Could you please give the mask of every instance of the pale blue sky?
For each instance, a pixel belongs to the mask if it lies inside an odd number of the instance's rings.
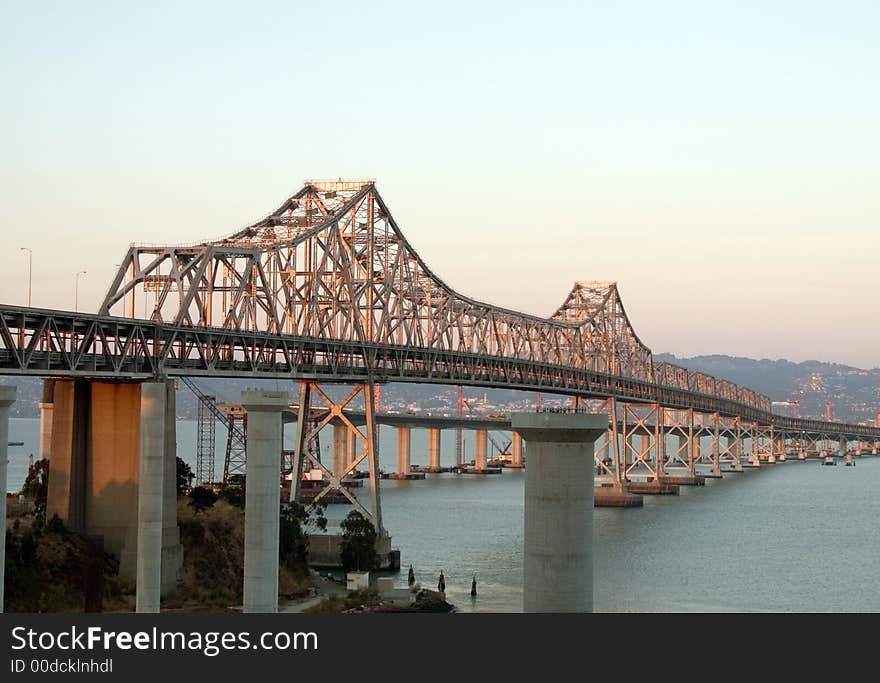
[[[462,292],[496,303],[547,316],[577,279],[616,279],[639,335],[656,351],[831,360],[872,367],[880,365],[877,256],[880,251],[880,4],[871,2],[704,2],[450,3],[428,10],[413,2],[307,3],[4,3],[0,12],[0,302],[24,302],[27,258],[17,247],[34,249],[34,305],[71,309],[75,271],[82,270],[80,308],[95,310],[129,242],[191,242],[226,234],[273,209],[307,177],[372,177],[409,238],[438,274]]]

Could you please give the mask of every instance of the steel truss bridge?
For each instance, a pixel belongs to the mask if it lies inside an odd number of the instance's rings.
[[[171,376],[293,379],[300,384],[299,409],[305,411],[324,405],[326,420],[299,420],[294,474],[311,455],[305,445],[359,395],[367,414],[365,431],[348,422],[361,444],[358,457],[339,473],[315,462],[337,486],[365,459],[375,480],[376,466],[374,410],[376,386],[386,382],[417,382],[536,390],[572,396],[575,409],[609,414],[609,438],[595,449],[600,481],[622,488],[638,470],[662,480],[665,466],[677,461],[692,471],[698,463],[739,465],[745,437],[750,439],[753,457],[782,454],[792,445],[796,451],[829,450],[829,443],[880,443],[880,428],[773,415],[769,397],[728,381],[667,363],[654,363],[650,349],[636,335],[614,282],[577,282],[557,311],[547,319],[493,306],[457,293],[433,273],[403,234],[372,181],[310,181],[271,214],[225,238],[184,246],[130,246],[97,314],[0,305],[0,374],[140,380]],[[330,400],[318,385],[330,382],[357,385],[342,403]],[[700,453],[699,435],[713,435],[712,453]],[[376,492],[370,512],[351,500],[382,526]],[[674,453],[666,453],[668,439],[660,434],[681,436]]]

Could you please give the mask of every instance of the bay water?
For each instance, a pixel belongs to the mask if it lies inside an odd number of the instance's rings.
[[[679,496],[645,496],[644,508],[628,509],[597,508],[594,512],[594,606],[597,611],[652,611],[675,612],[735,611],[880,612],[880,555],[880,458],[868,455],[856,460],[856,467],[822,467],[817,460],[793,461],[707,481],[705,487],[682,487]],[[506,469],[499,475],[428,475],[424,481],[381,481],[383,521],[401,555],[402,571],[394,577],[397,584],[405,587],[408,566],[412,563],[418,582],[435,590],[441,569],[445,575],[447,597],[462,612],[522,611],[523,472]],[[25,445],[9,447],[8,491],[18,491],[26,476],[28,455],[38,453],[39,425],[38,419],[10,419],[9,441],[23,441]],[[178,455],[195,468],[196,422],[182,419],[177,425]],[[396,470],[396,431],[383,425],[380,434],[380,468]],[[412,429],[412,464],[427,464],[427,430]],[[454,463],[454,430],[442,430],[441,465]],[[220,424],[216,425],[216,476],[221,477],[226,435]],[[328,518],[342,519],[350,507],[336,504],[328,508]],[[472,458],[474,448],[472,432],[464,431],[465,460]],[[322,461],[332,462],[329,436],[322,444]],[[293,443],[293,425],[285,425],[285,443]],[[471,580],[476,575],[478,596],[470,597]]]

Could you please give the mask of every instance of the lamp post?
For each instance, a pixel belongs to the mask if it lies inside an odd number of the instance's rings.
[[[79,276],[86,274],[87,271],[83,270],[76,273],[75,278],[75,311],[78,312],[78,290]]]
[[[28,294],[27,303],[28,307],[31,307],[32,281],[32,249],[25,247],[21,247],[20,251],[28,251]]]

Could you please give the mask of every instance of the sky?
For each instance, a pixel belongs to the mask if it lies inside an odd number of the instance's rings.
[[[308,178],[372,178],[405,234],[433,270],[459,291],[490,303],[545,316],[557,309],[575,280],[616,280],[637,334],[656,352],[833,361],[867,368],[880,366],[880,273],[880,87],[880,2],[446,2],[430,8],[414,2],[76,2],[0,2],[0,303],[23,304],[27,300],[28,248],[33,252],[33,306],[71,310],[77,293],[79,310],[96,311],[130,242],[189,243],[226,235],[272,211]]]

